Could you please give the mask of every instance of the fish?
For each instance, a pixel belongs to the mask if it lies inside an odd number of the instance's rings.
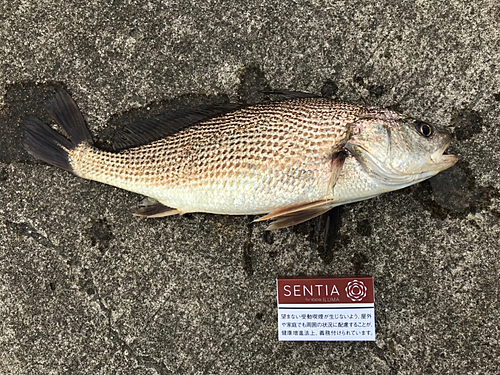
[[[44,106],[64,135],[32,115],[22,121],[25,148],[35,158],[69,171],[82,178],[97,181],[146,196],[134,216],[156,218],[195,212],[234,215],[261,215],[255,222],[270,220],[269,230],[289,227],[314,218],[337,206],[364,200],[423,181],[454,165],[459,157],[445,153],[452,140],[451,134],[442,128],[385,108],[342,103],[330,99],[297,92],[282,92],[282,100],[247,106],[224,106],[194,110],[162,120],[146,119],[123,129],[115,143],[123,149],[113,152],[103,151],[95,146],[80,109],[65,89],[58,88],[45,100]]]

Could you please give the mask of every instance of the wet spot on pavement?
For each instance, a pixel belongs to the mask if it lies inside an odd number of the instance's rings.
[[[365,219],[358,222],[356,228],[357,233],[363,236],[369,237],[372,233],[372,227],[370,221],[366,219]]]
[[[496,199],[500,197],[500,192],[495,187],[489,186],[477,186],[474,176],[472,172],[464,161],[460,160],[456,165],[442,172],[430,179],[419,184],[414,188],[413,192],[415,199],[421,201],[427,209],[431,212],[433,216],[443,219],[448,217],[455,218],[465,218],[469,213],[473,214],[482,210],[490,212],[494,214],[494,210],[491,209],[491,199]]]
[[[471,198],[472,199],[471,192],[467,187],[467,175],[464,170],[459,167],[461,166],[454,166],[440,173],[431,179],[430,182],[433,193],[433,201],[442,207],[455,212],[463,212],[469,208]]]
[[[339,89],[336,83],[329,79],[324,82],[324,83],[321,89],[321,93],[322,97],[331,98],[335,96]]]
[[[451,121],[452,124],[455,128],[455,132],[454,130],[455,137],[458,141],[471,139],[475,134],[479,134],[482,130],[483,120],[478,112],[474,111],[466,110],[461,110],[453,115]]]
[[[105,219],[100,219],[93,221],[92,226],[90,230],[90,234],[91,242],[92,246],[97,246],[99,249],[104,250],[108,248],[110,242],[114,237],[111,228]]]
[[[237,92],[240,103],[245,104],[254,104],[262,102],[266,95],[262,92],[266,91],[270,91],[270,87],[263,71],[257,66],[248,66],[243,68],[239,75],[240,83]]]
[[[35,116],[47,123],[51,123],[51,118],[43,107],[43,102],[46,98],[60,84],[54,83],[38,84],[31,82],[24,82],[15,84],[7,85],[4,99],[5,103],[0,110],[0,162],[8,163],[15,162],[33,162],[36,160],[30,156],[25,149],[23,143],[23,137],[19,126],[21,121],[30,114]]]

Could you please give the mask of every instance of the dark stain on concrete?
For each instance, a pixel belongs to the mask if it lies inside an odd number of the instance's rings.
[[[365,85],[364,80],[364,78],[358,75],[355,75],[353,78],[353,82],[361,86],[364,86]]]
[[[385,92],[385,88],[381,85],[368,85],[367,88],[371,96],[373,96],[376,98],[378,98],[382,96]]]
[[[239,76],[240,83],[237,91],[239,102],[242,104],[249,105],[263,102],[266,97],[265,91],[269,91],[271,89],[263,71],[258,66],[252,65],[253,66],[248,66],[242,69]]]
[[[7,220],[3,221],[9,229],[19,236],[22,241],[25,238],[31,238],[40,244],[46,247],[54,247],[53,243],[47,238],[36,230],[31,224],[23,222],[17,223]]]
[[[361,275],[366,274],[365,266],[368,262],[368,260],[367,256],[361,253],[355,253],[352,258],[352,262],[353,266],[352,269],[353,275]]]
[[[102,251],[106,250],[109,246],[110,241],[114,238],[111,228],[105,219],[97,219],[92,222],[92,225],[89,231],[92,246],[96,246]]]
[[[372,235],[372,227],[370,221],[367,219],[365,219],[358,222],[356,228],[357,233],[363,236],[364,236],[368,237]]]
[[[432,198],[435,203],[442,207],[455,212],[464,212],[469,208],[472,198],[472,190],[465,171],[458,165],[440,173],[429,181],[433,192]]]
[[[252,276],[254,272],[251,250],[252,246],[248,243],[246,243],[243,250],[242,261],[242,265],[245,272],[247,276]]]
[[[263,235],[264,239],[264,240],[267,244],[272,245],[274,242],[274,236],[271,231],[269,231],[265,230]]]
[[[451,119],[451,123],[455,128],[455,132],[454,130],[455,137],[458,141],[467,140],[471,138],[476,134],[480,134],[482,130],[483,120],[478,112],[470,110],[460,110],[453,114]]]
[[[253,250],[252,236],[253,230],[253,224],[250,220],[250,222],[247,226],[247,237],[245,242],[243,246],[242,263],[243,269],[248,277],[250,277],[254,274],[254,270],[252,254]]]
[[[377,99],[384,95],[386,93],[386,89],[383,85],[370,83],[367,78],[362,76],[363,75],[355,75],[353,78],[353,83],[363,89],[367,90],[369,94],[370,97],[373,98]]]
[[[4,105],[0,110],[0,162],[8,163],[15,162],[35,162],[34,158],[31,157],[24,148],[23,141],[23,137],[19,127],[20,122],[26,117],[31,114],[36,116],[46,123],[51,123],[51,118],[43,107],[43,102],[48,95],[58,86],[62,86],[61,84],[53,82],[53,83],[38,84],[31,82],[24,82],[8,85],[6,87],[6,93],[4,99]]]
[[[434,177],[415,186],[413,192],[415,199],[421,202],[431,212],[433,216],[442,219],[449,217],[452,218],[465,218],[469,213],[473,214],[480,211],[487,211],[494,214],[494,210],[491,210],[491,200],[500,197],[500,192],[494,186],[477,186],[474,176],[472,172],[465,161],[460,160],[456,165],[440,173]]]
[[[0,168],[0,182],[5,181],[9,180],[8,179],[8,172],[6,168]]]
[[[96,292],[96,288],[93,281],[93,277],[91,272],[89,269],[85,268],[82,271],[83,275],[79,282],[80,289],[90,296],[94,295]]]
[[[321,93],[322,97],[329,98],[334,98],[337,93],[339,89],[337,84],[333,81],[329,79],[323,83],[323,85],[321,89]]]

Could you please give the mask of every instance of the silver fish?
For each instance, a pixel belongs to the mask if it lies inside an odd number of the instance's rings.
[[[454,165],[458,157],[443,154],[451,141],[451,135],[445,130],[387,109],[338,103],[326,98],[302,97],[241,108],[206,119],[186,127],[148,122],[139,130],[148,135],[147,124],[159,127],[164,137],[138,147],[132,147],[120,152],[105,152],[95,147],[78,107],[66,91],[59,89],[46,102],[46,109],[66,134],[67,138],[32,116],[23,121],[26,148],[34,157],[72,172],[80,177],[101,182],[147,196],[136,216],[158,217],[195,212],[237,215],[265,215],[256,221],[275,219],[268,229],[284,228],[313,218],[336,206],[366,199],[420,182]]]

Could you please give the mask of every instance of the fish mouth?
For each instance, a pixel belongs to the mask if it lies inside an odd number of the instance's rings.
[[[429,165],[433,170],[442,171],[449,168],[455,164],[458,160],[458,156],[454,155],[444,154],[444,153],[451,143],[451,134],[446,140],[442,146],[433,153],[431,154],[430,159]]]

